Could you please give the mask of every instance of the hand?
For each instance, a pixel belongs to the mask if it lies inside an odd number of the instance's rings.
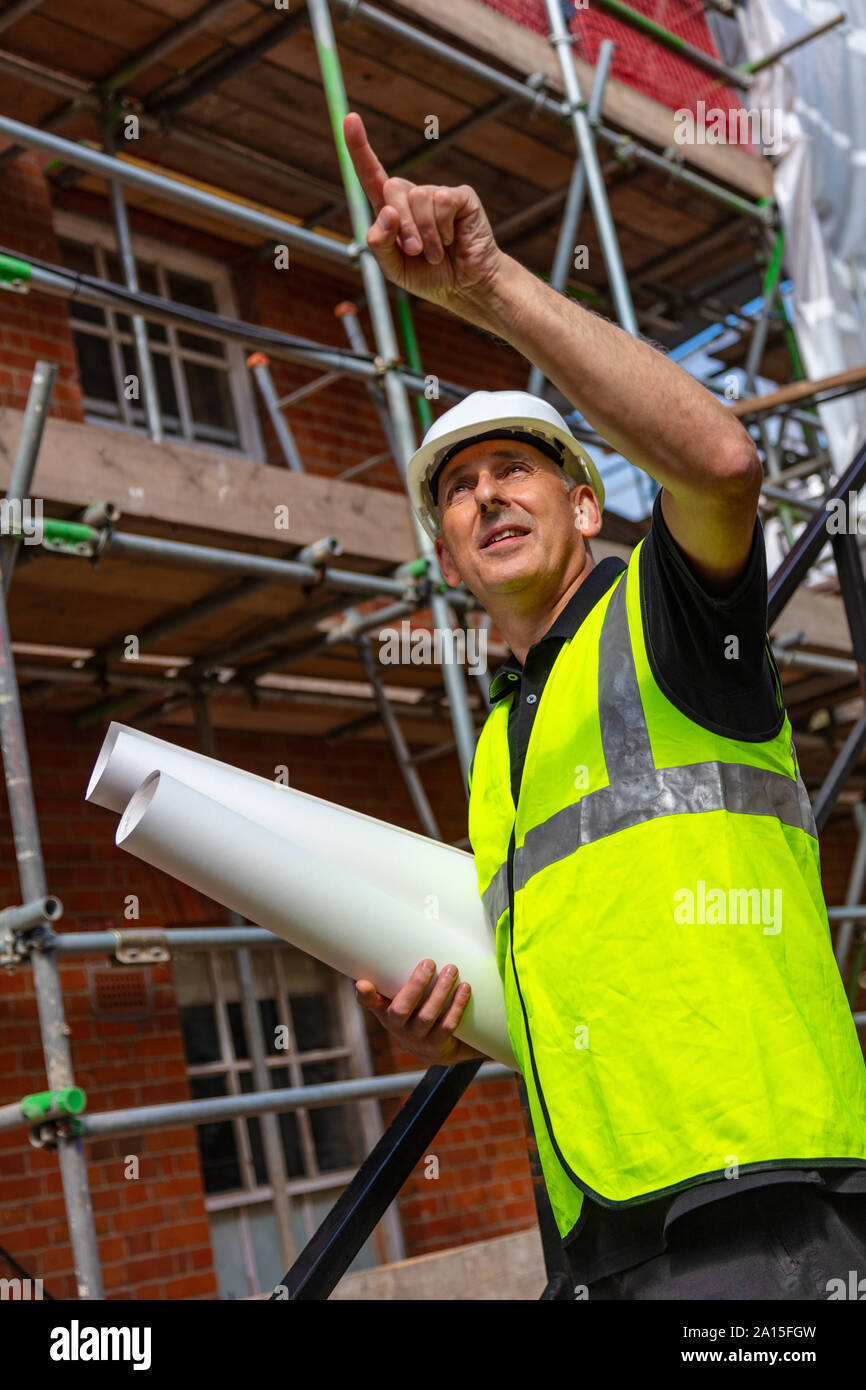
[[[461,985],[445,1008],[457,979],[457,974],[448,977],[443,970],[421,1007],[417,1007],[434,977],[435,969],[426,973],[421,961],[406,983],[390,1000],[378,992],[369,980],[356,981],[356,997],[397,1040],[404,1049],[425,1065],[450,1065],[475,1058],[488,1059],[485,1054],[456,1039],[453,1035],[461,1020],[470,996],[470,986]]]
[[[492,285],[504,259],[477,193],[467,185],[452,187],[437,185],[418,186],[401,177],[389,178],[371,147],[360,114],[352,112],[345,117],[343,129],[348,151],[376,219],[366,236],[367,244],[388,280],[423,299],[451,309],[478,323],[476,314],[467,311],[477,301],[481,307],[485,293]]]

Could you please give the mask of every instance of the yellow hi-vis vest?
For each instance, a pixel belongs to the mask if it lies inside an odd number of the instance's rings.
[[[799,769],[774,663],[781,727],[776,737],[754,742],[709,732],[669,702],[652,673],[644,638],[639,572],[640,542],[624,571],[564,644],[547,678],[529,740],[517,807],[512,800],[507,724],[513,695],[495,703],[478,740],[470,780],[469,831],[482,899],[493,927],[512,1049],[525,1081],[544,1176],[560,1235],[565,1240],[577,1222],[585,1193],[607,1208],[626,1207],[696,1184],[762,1169],[827,1164],[866,1168],[866,1067],[831,946],[814,818]]]

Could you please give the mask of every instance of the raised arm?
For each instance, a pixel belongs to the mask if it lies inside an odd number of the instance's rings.
[[[722,593],[736,582],[747,559],[753,535],[762,474],[757,452],[748,432],[716,398],[663,353],[550,288],[497,245],[479,197],[470,186],[418,186],[403,178],[389,178],[368,142],[360,116],[351,112],[343,125],[347,146],[376,218],[366,242],[389,280],[502,338],[543,372],[611,446],[658,481],[663,486],[662,506],[670,531],[706,587]]]

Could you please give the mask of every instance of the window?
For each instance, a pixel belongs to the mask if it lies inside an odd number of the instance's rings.
[[[250,948],[258,1017],[272,1087],[282,1088],[321,1084],[371,1074],[365,1036],[350,982],[293,947]],[[273,1288],[285,1272],[276,1227],[259,1117],[236,1117],[197,1125],[201,1166],[222,1298],[244,1297]],[[235,953],[232,949],[175,953],[173,964],[192,1098],[239,1095],[256,1089]],[[382,1132],[371,1102],[353,1101],[277,1114],[296,1249],[301,1251]],[[393,1214],[370,1236],[350,1268],[358,1269],[403,1256],[393,1239]]]
[[[147,335],[156,381],[164,436],[207,448],[239,452],[261,462],[263,455],[242,349],[184,329],[147,321]],[[144,403],[133,381],[139,374],[131,320],[127,314],[74,301],[69,302],[70,321],[76,347],[87,421],[146,434]],[[214,312],[235,316],[228,273],[221,264],[147,240],[133,240],[141,291]],[[68,268],[116,283],[125,283],[111,228],[62,213],[55,219],[61,261]]]

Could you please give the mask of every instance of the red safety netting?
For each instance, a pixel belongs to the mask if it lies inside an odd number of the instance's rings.
[[[742,104],[736,92],[686,58],[678,55],[649,36],[642,34],[589,1],[585,8],[575,8],[568,27],[578,38],[573,48],[576,56],[595,67],[600,44],[606,38],[616,44],[611,72],[613,77],[639,90],[672,109],[698,111],[698,101],[704,102],[704,112],[739,110]],[[649,17],[657,24],[718,60],[719,54],[706,20],[700,0],[625,0],[629,7]],[[547,36],[549,28],[544,0],[480,0],[485,4],[524,26]],[[730,143],[750,143],[739,138],[738,122],[731,125]],[[571,4],[566,4],[566,13],[571,12]]]

